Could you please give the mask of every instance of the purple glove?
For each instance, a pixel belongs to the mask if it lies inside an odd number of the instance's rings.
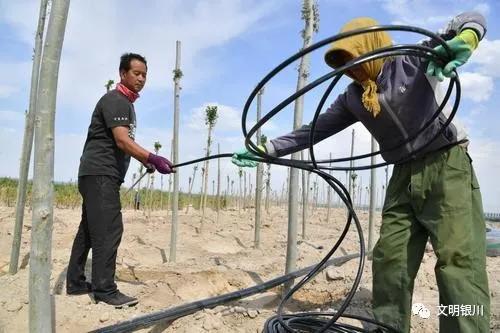
[[[158,171],[163,174],[169,174],[173,172],[172,166],[173,168],[173,166],[171,162],[165,158],[161,156],[150,153],[147,160],[147,163],[153,165],[157,171]]]

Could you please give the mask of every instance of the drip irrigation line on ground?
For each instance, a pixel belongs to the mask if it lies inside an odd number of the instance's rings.
[[[143,328],[146,328],[161,322],[168,322],[204,309],[214,308],[219,305],[234,301],[267,291],[280,285],[288,281],[307,274],[314,266],[309,266],[291,273],[273,279],[252,287],[221,295],[185,304],[168,309],[145,315],[126,321],[91,331],[90,333],[108,333],[129,332]],[[359,253],[355,253],[326,261],[325,266],[335,265],[339,266],[348,261],[359,257]]]

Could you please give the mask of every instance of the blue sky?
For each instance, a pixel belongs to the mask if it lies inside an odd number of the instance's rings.
[[[172,71],[175,59],[175,40],[182,41],[181,67],[184,74],[181,93],[180,162],[203,156],[206,139],[203,111],[207,104],[219,104],[220,117],[215,128],[214,142],[220,144],[221,152],[232,152],[243,145],[240,121],[242,107],[252,89],[270,70],[301,47],[300,30],[304,27],[300,17],[301,1],[272,0],[148,1],[137,7],[137,1],[125,0],[73,0],[70,9],[61,63],[57,103],[55,181],[76,180],[79,160],[93,107],[105,90],[104,85],[107,79],[118,79],[118,61],[121,53],[131,51],[146,55],[149,67],[148,81],[136,105],[138,122],[137,142],[150,149],[157,139],[164,145],[160,153],[169,156],[173,115],[173,90]],[[498,1],[446,0],[442,1],[376,0],[319,0],[320,30],[314,37],[314,42],[336,34],[344,22],[356,16],[372,16],[382,24],[409,24],[435,31],[444,27],[453,16],[465,10],[479,10],[488,20],[488,33],[469,62],[460,71],[464,94],[458,115],[467,126],[471,140],[470,151],[482,189],[485,209],[489,211],[500,211],[500,180],[496,173],[500,168],[500,117],[496,109],[500,96],[497,90],[500,68],[494,61],[500,58],[500,31],[497,17],[500,13]],[[0,118],[0,176],[18,177],[18,167],[24,122],[24,112],[28,104],[32,53],[39,1],[12,1],[0,0]],[[263,96],[264,111],[268,110],[294,91],[297,78],[296,63],[269,83]],[[331,151],[337,158],[348,155],[351,129],[347,130],[317,146],[318,155],[326,158]],[[292,129],[292,107],[288,107],[262,131],[271,138]],[[324,87],[320,86],[305,97],[304,122],[309,122]],[[321,49],[311,56],[311,78],[319,77],[328,70],[322,59],[325,49]],[[369,152],[369,134],[357,123],[356,154]],[[279,192],[287,174],[284,169],[273,167],[272,187]],[[417,42],[422,37],[407,33],[396,33],[392,38],[399,43]],[[228,175],[236,182],[237,170],[228,160],[222,160],[223,176]],[[180,170],[181,188],[186,189],[192,166]],[[129,170],[125,185],[130,185],[132,174],[137,171],[138,164],[134,163]],[[360,173],[363,188],[368,184],[368,173]],[[379,170],[379,188],[384,182],[383,171]],[[339,93],[348,81],[343,81],[335,92]],[[194,189],[198,191],[200,177],[198,173]],[[345,179],[345,173],[337,173],[339,179]],[[212,162],[211,179],[215,174]]]

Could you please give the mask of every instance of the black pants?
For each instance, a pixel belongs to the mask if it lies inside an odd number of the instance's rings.
[[[119,190],[121,182],[117,178],[109,176],[82,176],[78,180],[79,191],[83,199],[81,222],[73,244],[67,274],[67,289],[72,290],[84,288],[86,279],[84,273],[85,265],[90,248],[92,248],[92,288],[95,296],[108,296],[113,294],[118,290],[114,280],[116,263],[117,251],[123,232],[123,226]]]

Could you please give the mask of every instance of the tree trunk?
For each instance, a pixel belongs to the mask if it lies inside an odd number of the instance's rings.
[[[169,174],[168,186],[167,199],[167,211],[170,209],[172,209],[171,204],[171,198],[172,190],[171,192],[172,184],[172,174]],[[171,146],[171,160],[173,160],[173,157],[174,143],[172,139]],[[174,104],[175,102],[175,100],[174,100]],[[175,94],[175,92],[173,93]],[[175,99],[175,96],[174,97],[174,98]],[[174,88],[175,90],[175,87]],[[174,106],[175,108],[175,105]]]
[[[289,189],[288,202],[289,200],[288,219],[287,252],[285,274],[288,274],[296,269],[297,253],[297,233],[298,211],[298,201],[299,203],[298,192],[299,189],[298,182],[299,169],[292,168],[290,170]],[[305,27],[303,31],[303,50],[311,45],[315,22],[314,7],[313,0],[303,0],[302,16],[305,22]],[[305,86],[308,77],[309,55],[305,55],[301,59],[299,67],[299,72],[297,86],[297,91]],[[294,119],[294,123],[293,130],[297,129],[302,125],[303,111],[303,97],[299,97],[295,102]],[[288,291],[294,282],[291,280],[285,284],[285,291]],[[291,159],[300,159],[300,153],[293,153]]]
[[[154,173],[150,174],[150,180],[148,194],[149,198],[148,203],[147,214],[147,218],[149,219],[151,215],[151,212],[153,204],[153,193],[154,177]]]
[[[219,222],[220,208],[220,199],[221,179],[221,172],[220,157],[218,160],[217,185],[216,202],[217,216],[217,220],[216,218],[217,223]],[[218,154],[220,154],[220,145],[218,142]]]
[[[63,43],[69,5],[69,0],[53,0],[41,64],[40,77],[38,92],[35,128],[34,172],[33,183],[33,206],[29,278],[29,322],[30,332],[50,332],[54,331],[53,322],[53,300],[50,295],[51,256],[53,219],[53,208],[54,190],[53,186],[54,170],[54,132],[55,112],[57,93],[57,84],[61,52]]]
[[[243,172],[241,168],[239,168],[239,190],[238,207],[239,215],[241,215],[241,207],[243,203],[242,185],[242,180]]]
[[[285,199],[285,182],[282,185],[281,196],[280,194],[279,201],[279,205],[281,208],[281,206]],[[287,176],[287,180],[286,182],[288,182],[288,178]]]
[[[302,201],[303,205],[302,210],[302,239],[306,239],[306,226],[308,214],[309,194],[310,173],[304,170],[302,170]],[[302,150],[301,155],[302,160],[304,160],[304,150],[303,152]],[[309,158],[309,153],[308,155],[308,160]]]
[[[328,185],[327,188],[327,212],[326,221],[327,225],[329,223],[330,215],[331,204],[332,194],[332,190],[331,186]],[[332,153],[329,154],[329,158],[331,161],[332,157]],[[332,173],[331,169],[327,172],[331,175]],[[332,163],[330,162],[330,164],[329,162],[330,168]]]
[[[160,210],[163,210],[163,184],[164,186],[163,179],[163,173],[160,177]]]
[[[230,180],[229,175],[226,176],[227,181],[227,185],[225,197],[226,199],[226,211],[230,204]]]
[[[262,163],[257,164],[256,175],[255,200],[255,225],[254,244],[255,248],[259,248],[260,246],[261,217],[261,201],[262,193],[263,185],[262,187],[263,179],[263,167]],[[263,90],[261,89],[257,96],[257,122],[259,122],[261,118],[261,112],[262,98]],[[261,129],[259,128],[256,133],[257,141],[257,145],[261,144]]]
[[[369,221],[368,246],[367,250],[369,254],[369,258],[371,258],[371,254],[373,250],[374,245],[375,225],[374,219],[376,206],[376,196],[375,198],[376,190],[376,169],[372,168],[370,172],[370,186]],[[371,144],[371,151],[373,154],[377,149],[377,143],[374,137],[372,137]],[[371,156],[371,164],[372,166],[376,164],[376,156]]]
[[[189,185],[189,190],[187,204],[186,210],[186,214],[187,214],[189,210],[189,206],[191,205],[191,199],[192,189],[194,184],[196,172],[197,170],[197,166],[196,166],[194,167],[193,168],[193,176],[190,184]]]
[[[204,192],[202,196],[202,212],[201,225],[201,229],[202,229],[205,218],[206,208],[206,204],[208,189],[209,166],[209,162],[208,158],[205,162],[205,171],[204,188]],[[209,124],[208,133],[207,144],[206,157],[210,157],[211,136],[212,128]]]
[[[172,222],[171,231],[170,254],[170,262],[176,262],[176,250],[178,227],[178,210],[179,188],[179,168],[177,168],[176,173],[174,173],[173,195],[172,200]],[[174,81],[174,117],[173,144],[172,148],[173,162],[174,165],[178,163],[179,151],[179,108],[180,82],[180,77],[175,74]],[[176,72],[180,71],[181,42],[177,40],[176,45],[176,66],[175,68]]]
[[[266,194],[265,205],[266,213],[269,214],[270,204],[270,193],[271,189],[270,184],[270,175],[271,177],[270,168],[271,164],[267,164],[267,170],[266,175],[267,173],[266,182]]]
[[[32,147],[33,146],[34,124],[36,110],[41,56],[44,28],[47,9],[47,0],[42,0],[40,7],[38,24],[35,41],[34,55],[32,69],[29,108],[28,112],[26,116],[22,150],[19,171],[19,178],[16,201],[16,210],[15,223],[9,268],[9,273],[13,274],[17,273],[24,215],[24,211],[26,200],[26,192]]]
[[[353,174],[352,168],[354,167],[354,162],[352,159],[352,158],[354,154],[355,132],[355,131],[353,128],[352,133],[351,151],[351,155],[350,166],[351,170],[349,170],[348,184],[348,188],[349,194],[351,196],[353,207],[354,205],[354,197],[353,199],[354,193]]]
[[[205,162],[203,162],[203,164],[201,172],[202,173],[201,178],[202,176],[201,183],[200,195],[199,204],[199,210],[201,213],[203,202],[204,185],[205,175]]]
[[[129,201],[132,208],[133,207],[135,211],[136,206],[135,208],[134,194],[134,191],[130,191],[130,197]],[[133,173],[132,178],[132,184],[135,184],[136,174],[137,173]]]
[[[244,181],[244,185],[243,202],[243,209],[246,210],[247,206],[247,174],[245,170],[243,173]]]
[[[317,175],[316,177],[316,181],[312,184],[314,184],[313,201],[313,210],[312,208],[313,213],[315,212],[318,207],[319,188],[318,184]]]

